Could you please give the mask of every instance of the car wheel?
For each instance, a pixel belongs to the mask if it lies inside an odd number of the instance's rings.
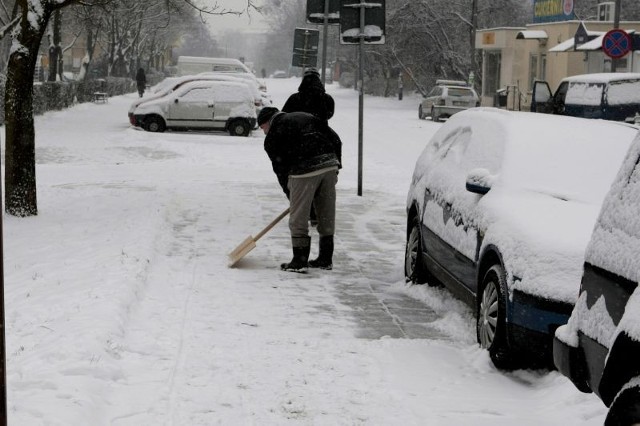
[[[439,116],[438,117],[435,113],[435,110],[432,106],[431,111],[431,118],[433,122],[438,122],[440,121]]]
[[[418,217],[414,216],[410,222],[410,230],[407,239],[405,254],[405,266],[404,266],[406,282],[411,282],[417,284],[422,284],[427,282],[429,277],[425,266],[422,259],[423,257],[422,241],[421,236],[420,225]]]
[[[423,108],[422,105],[419,105],[419,108],[418,113],[419,119],[425,119],[425,116],[423,112]]]
[[[145,119],[145,130],[152,132],[163,132],[167,129],[164,121],[161,116],[153,115]]]
[[[231,136],[248,136],[251,130],[250,123],[246,120],[240,119],[236,119],[231,122],[228,127],[228,130]]]
[[[485,274],[480,289],[480,297],[477,312],[477,338],[481,347],[488,350],[492,361],[497,368],[509,370],[515,368],[514,357],[508,345],[506,325],[506,275],[504,269],[501,265],[497,264],[489,268]]]
[[[632,386],[620,392],[615,398],[610,406],[609,411],[605,420],[605,425],[635,425],[640,423],[640,387],[636,386]]]

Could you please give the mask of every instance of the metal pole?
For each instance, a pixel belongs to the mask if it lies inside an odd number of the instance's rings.
[[[360,0],[360,24],[359,47],[359,109],[358,148],[358,186],[357,195],[362,197],[363,165],[363,111],[364,89],[363,75],[364,61],[364,49],[365,27],[365,0]]]
[[[330,0],[324,0],[324,15],[323,36],[323,40],[322,57],[321,64],[322,68],[321,73],[321,77],[323,85],[325,85],[326,79],[325,80],[326,66],[326,62],[328,35],[328,27],[329,29],[328,19]]]
[[[614,19],[613,28],[618,30],[619,26],[620,19],[621,5],[621,0],[615,0],[614,13]],[[616,72],[618,59],[611,58],[611,72]]]
[[[0,358],[1,379],[0,388],[0,397],[2,400],[0,403],[0,425],[5,426],[7,425],[8,416],[7,407],[7,392],[6,369],[6,357],[5,320],[4,284],[3,237],[3,213],[0,209],[0,335]],[[2,197],[2,183],[0,179],[0,200]]]

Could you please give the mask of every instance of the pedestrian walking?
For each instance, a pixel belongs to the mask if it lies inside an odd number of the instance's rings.
[[[140,97],[142,97],[144,93],[146,86],[146,77],[145,72],[143,68],[139,68],[136,74],[136,79],[137,89]]]
[[[282,108],[282,112],[296,112],[298,111],[310,113],[323,120],[327,121],[334,115],[335,103],[333,98],[326,92],[317,70],[313,69],[309,69],[305,71],[297,92],[290,95]]]
[[[290,203],[289,227],[291,235],[293,255],[291,262],[281,264],[281,270],[297,272],[306,272],[308,267],[327,269],[332,269],[334,242],[336,202],[336,187],[341,161],[342,144],[339,137],[328,125],[327,121],[305,112],[284,113],[274,107],[264,107],[258,115],[258,124],[265,134],[264,148],[272,163],[273,170],[282,188]],[[317,258],[309,261],[311,238],[309,234],[309,218],[312,202],[315,206],[318,221],[317,228],[319,236],[319,253]]]

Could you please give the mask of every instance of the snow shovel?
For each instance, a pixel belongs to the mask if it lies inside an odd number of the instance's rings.
[[[290,209],[288,208],[284,211],[276,218],[270,223],[254,237],[250,235],[238,246],[231,252],[228,255],[229,260],[228,267],[232,267],[247,254],[254,248],[257,247],[255,243],[289,213]]]

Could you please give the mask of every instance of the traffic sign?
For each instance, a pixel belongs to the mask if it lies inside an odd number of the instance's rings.
[[[385,44],[385,0],[374,0],[370,1],[360,0],[342,0],[340,12],[340,22],[341,44],[358,44],[362,35],[365,44]],[[361,11],[364,11],[364,28],[361,28],[361,22],[360,17]]]
[[[340,0],[307,0],[307,22],[311,23],[322,24],[324,23],[325,7],[325,2],[329,2],[328,8],[329,7],[327,19],[328,19],[328,24],[339,24],[340,20],[339,13],[340,15]]]
[[[613,59],[621,58],[631,51],[632,47],[632,40],[628,33],[620,29],[612,29],[604,35],[602,43],[602,48],[605,54]]]
[[[302,28],[295,28],[294,35],[294,40],[292,64],[294,66],[306,68],[307,67],[317,67],[317,61],[319,38],[319,30]]]

